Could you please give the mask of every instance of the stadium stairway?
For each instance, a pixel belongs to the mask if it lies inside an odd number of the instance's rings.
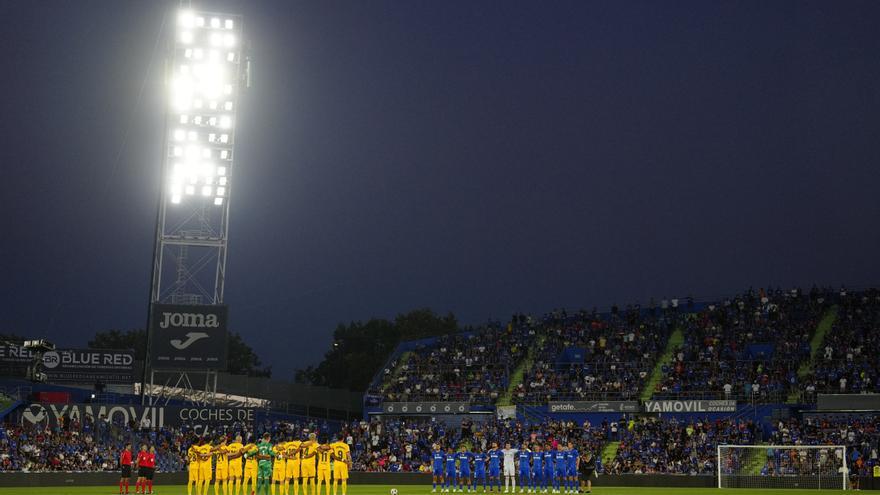
[[[642,401],[651,400],[656,385],[662,381],[663,377],[663,367],[672,362],[675,349],[681,346],[684,340],[683,330],[678,326],[669,337],[664,353],[657,362],[651,374],[642,391],[640,398]]]
[[[512,401],[513,395],[517,387],[522,381],[526,372],[533,366],[536,351],[544,346],[545,336],[538,337],[534,345],[529,348],[527,355],[520,364],[511,374],[507,389],[504,393],[498,400],[496,406],[507,406],[512,405]]]
[[[609,466],[616,456],[619,447],[620,441],[613,441],[606,444],[602,451],[601,457],[600,458],[603,466]]]
[[[821,348],[826,334],[830,331],[836,321],[839,307],[835,305],[827,310],[818,324],[810,342],[810,359],[800,365],[797,375],[799,384],[813,373],[813,364],[818,353],[821,352]],[[791,391],[785,403],[794,404],[800,402],[801,394],[800,387],[797,387]]]
[[[4,421],[6,416],[16,409],[22,403],[20,400],[16,400],[4,394],[0,394],[0,422]]]
[[[392,382],[399,376],[402,371],[402,367],[407,361],[412,353],[411,351],[403,351],[399,356],[397,360],[398,362],[397,366],[392,370],[391,375],[391,379],[383,383],[381,388],[381,392],[385,392]]]

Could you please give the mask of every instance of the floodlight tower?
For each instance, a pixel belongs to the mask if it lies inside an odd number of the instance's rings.
[[[194,305],[220,305],[224,303],[230,200],[233,183],[235,130],[240,90],[246,85],[247,65],[242,49],[242,20],[240,16],[194,10],[187,7],[178,11],[174,17],[173,39],[166,68],[166,86],[168,90],[163,157],[150,290],[150,308],[157,304]],[[148,320],[148,349],[141,390],[146,389],[148,372],[152,394],[154,363],[149,362],[154,315],[150,309]],[[191,383],[182,371],[178,383]],[[213,382],[216,389],[216,369]]]

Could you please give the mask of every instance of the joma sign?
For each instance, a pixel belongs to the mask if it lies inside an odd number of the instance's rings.
[[[226,369],[227,350],[227,307],[222,305],[196,305],[190,306],[154,304],[152,314],[150,356],[151,367],[155,369],[201,369],[222,370]]]

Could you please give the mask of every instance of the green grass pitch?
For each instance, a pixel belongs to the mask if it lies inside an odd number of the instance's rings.
[[[626,487],[603,487],[599,486],[594,488],[592,493],[598,495],[710,495],[809,495],[836,493],[845,493],[841,490],[768,489],[712,489],[690,488],[648,488]],[[0,488],[0,495],[116,495],[119,487],[113,486],[105,487],[66,487]],[[349,485],[348,495],[389,495],[391,488],[397,488],[400,495],[431,495],[431,487],[415,485]],[[154,486],[155,495],[187,495],[186,486],[178,486]],[[214,495],[213,486],[209,490],[208,495]],[[134,484],[130,488],[130,493],[134,494]]]

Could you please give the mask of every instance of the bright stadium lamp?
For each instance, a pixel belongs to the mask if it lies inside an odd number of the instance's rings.
[[[228,172],[231,165],[236,104],[242,71],[239,45],[240,25],[232,16],[207,13],[187,9],[179,12],[177,18],[174,53],[169,81],[169,135],[167,197],[171,204],[179,205],[188,201],[206,201],[213,206],[223,206],[226,201],[214,199],[229,196]],[[207,162],[213,158],[223,161],[222,168]],[[224,177],[222,189],[215,187],[218,175]]]

